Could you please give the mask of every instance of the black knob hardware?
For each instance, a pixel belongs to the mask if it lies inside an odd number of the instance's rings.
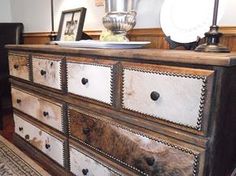
[[[45,148],[48,149],[50,148],[50,144],[45,144]]]
[[[147,156],[146,161],[149,166],[153,166],[155,162],[155,158],[153,157],[148,157]]]
[[[18,63],[17,65],[16,63],[14,66],[15,69],[18,69],[19,67]]]
[[[90,133],[90,129],[88,128],[83,128],[83,133],[86,135]]]
[[[154,91],[150,94],[150,96],[153,101],[157,101],[159,99],[160,95],[158,92]]]
[[[43,114],[44,117],[48,116],[50,114],[48,112],[44,111]]]
[[[84,85],[88,83],[88,79],[84,78],[82,78],[81,83]]]
[[[46,75],[46,71],[45,70],[41,70],[40,73],[42,76]]]
[[[23,127],[19,127],[19,131],[23,131]]]
[[[29,135],[25,135],[25,139],[28,140],[30,139],[30,136]]]
[[[21,99],[17,99],[16,101],[18,104],[21,103]]]
[[[82,169],[82,171],[83,175],[87,175],[89,171],[88,169]]]

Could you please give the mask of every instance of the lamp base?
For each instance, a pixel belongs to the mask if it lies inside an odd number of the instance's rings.
[[[210,27],[210,31],[206,33],[205,34],[206,39],[206,43],[198,46],[199,47],[196,47],[195,51],[200,52],[208,52],[223,53],[227,53],[231,51],[226,47],[220,44],[219,45],[220,38],[222,35],[222,33],[218,32],[218,26],[214,25]]]

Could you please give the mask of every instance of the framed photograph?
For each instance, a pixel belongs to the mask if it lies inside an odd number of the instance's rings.
[[[85,21],[86,8],[82,7],[82,8],[73,9],[64,11],[62,12],[59,26],[57,38],[58,41],[77,41],[81,39],[83,31],[84,19]]]

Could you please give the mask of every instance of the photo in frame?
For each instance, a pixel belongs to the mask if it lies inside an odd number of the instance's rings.
[[[70,10],[66,10],[62,12],[59,26],[57,38],[57,41],[77,41],[81,39],[83,34],[83,28],[86,12],[86,8],[82,7],[80,8],[72,9]]]

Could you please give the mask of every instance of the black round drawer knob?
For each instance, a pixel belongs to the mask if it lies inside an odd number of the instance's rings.
[[[15,64],[14,67],[16,69],[20,68],[19,67],[19,65]]]
[[[84,78],[82,78],[81,83],[84,85],[88,83],[88,79]]]
[[[43,114],[44,117],[48,116],[50,114],[48,112],[44,111]]]
[[[146,162],[149,166],[153,166],[155,162],[155,158],[153,157],[148,157],[146,158]]]
[[[48,149],[50,148],[50,144],[45,144],[45,148]]]
[[[23,127],[19,127],[19,131],[23,131]]]
[[[83,133],[86,135],[90,133],[90,129],[88,128],[83,128]]]
[[[17,99],[16,101],[18,104],[21,103],[21,99]]]
[[[159,99],[160,95],[158,92],[154,91],[150,94],[150,96],[153,101],[157,101]]]
[[[30,139],[30,136],[29,135],[25,135],[25,139],[28,140]]]
[[[46,75],[46,71],[45,70],[41,70],[40,73],[42,76]]]
[[[89,171],[88,169],[82,169],[82,171],[83,175],[87,175]]]

